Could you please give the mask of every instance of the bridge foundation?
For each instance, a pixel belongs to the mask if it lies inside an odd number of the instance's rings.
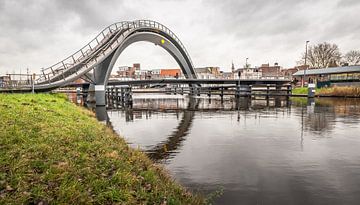
[[[87,103],[96,103],[96,106],[104,106],[106,105],[105,94],[105,86],[103,85],[98,85],[90,84],[88,89],[86,99]]]
[[[95,85],[95,97],[96,105],[99,106],[104,106],[106,105],[105,94],[105,85]]]

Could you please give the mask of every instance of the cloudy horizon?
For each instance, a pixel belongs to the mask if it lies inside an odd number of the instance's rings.
[[[226,0],[222,1],[208,0],[157,0],[151,1],[111,0],[107,1],[85,0],[74,1],[56,0],[52,1],[42,0],[16,1],[0,0],[0,74],[26,72],[26,67],[32,72],[38,72],[40,68],[50,66],[72,54],[91,40],[105,27],[114,22],[141,19],[148,19],[157,21],[167,26],[178,36],[190,54],[195,67],[210,66],[219,66],[222,70],[229,71],[233,60],[236,67],[242,67],[245,63],[245,59],[249,57],[249,63],[253,66],[258,66],[264,63],[278,63],[286,69],[295,66],[305,48],[305,43],[308,39],[311,45],[324,42],[334,43],[338,45],[342,53],[352,50],[360,50],[360,43],[359,39],[360,25],[355,22],[360,16],[360,2],[355,0],[318,1],[276,0]],[[175,60],[165,51],[149,43],[141,42],[132,45],[126,49],[117,61],[116,66],[140,63],[143,69],[169,68],[178,67]]]

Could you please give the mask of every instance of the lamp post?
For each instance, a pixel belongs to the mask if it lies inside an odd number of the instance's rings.
[[[248,63],[247,65],[248,59],[249,58],[246,58],[246,62],[245,67],[248,68]]]
[[[36,76],[36,75],[34,72],[31,79],[32,85],[32,93],[34,94],[35,93],[34,89],[35,91],[34,87],[35,81],[34,83]]]
[[[307,51],[308,49],[307,48],[309,41],[306,41],[305,57],[304,67],[305,65],[303,79],[302,87],[306,86],[305,85],[305,79],[307,68],[307,61],[306,63],[307,59]]]

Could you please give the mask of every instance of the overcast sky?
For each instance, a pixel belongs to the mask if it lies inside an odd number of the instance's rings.
[[[338,44],[343,53],[353,49],[360,50],[360,0],[354,0],[282,0],[152,0],[98,0],[78,0],[74,1],[60,0],[0,0],[0,74],[23,72],[28,68],[36,73],[40,68],[49,66],[61,60],[79,49],[111,23],[128,20],[147,19],[155,20],[169,27],[181,40],[189,52],[195,67],[206,66],[217,66],[229,71],[233,60],[236,67],[243,67],[247,56],[252,66],[257,66],[263,63],[278,63],[285,68],[293,67],[305,49],[305,41],[309,40],[311,45],[325,41]],[[149,43],[139,42],[128,47],[118,59],[117,65],[130,65],[134,63],[141,63],[142,68],[147,69],[179,67],[166,51]]]

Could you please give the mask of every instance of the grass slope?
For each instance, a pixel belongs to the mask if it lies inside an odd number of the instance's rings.
[[[0,94],[0,204],[48,204],[140,204],[204,204],[204,199],[199,196],[193,195],[169,178],[162,168],[155,165],[141,152],[128,147],[125,141],[95,119],[94,114],[87,110],[68,102],[64,96],[45,94]]]

